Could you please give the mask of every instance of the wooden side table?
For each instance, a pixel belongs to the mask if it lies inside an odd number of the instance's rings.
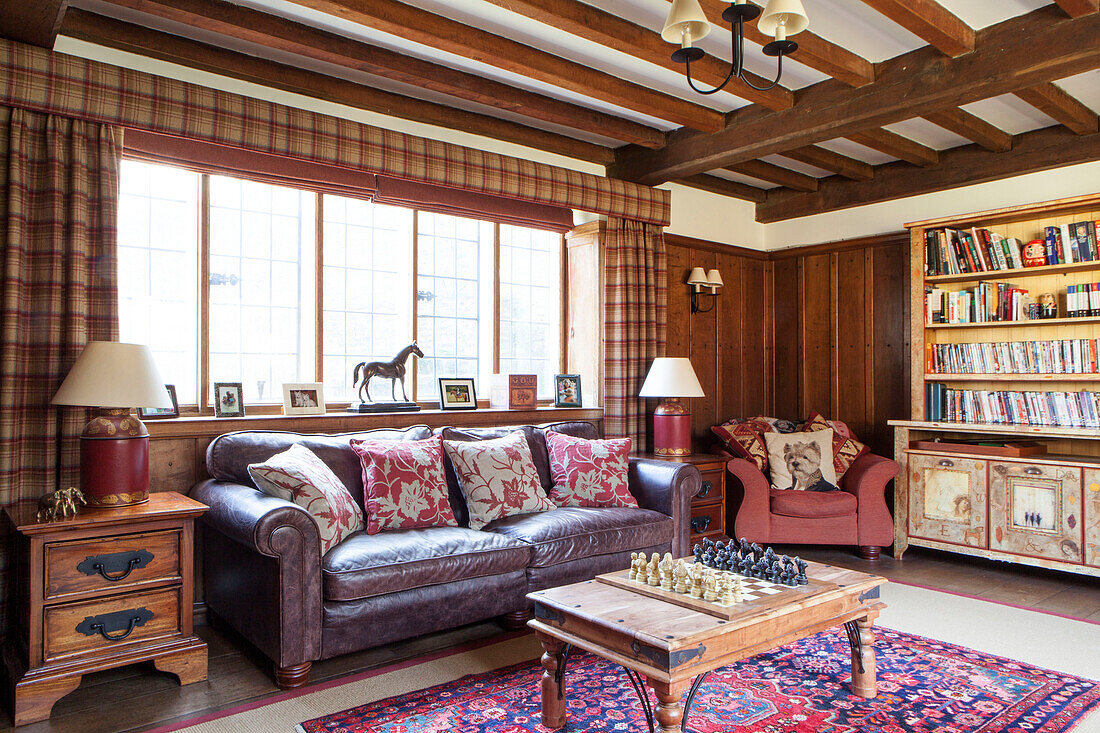
[[[716,542],[729,540],[725,530],[726,465],[729,459],[725,456],[714,454],[697,453],[684,456],[665,456],[653,454],[644,454],[639,457],[647,459],[691,464],[696,466],[701,473],[702,481],[700,490],[691,500],[691,529],[690,542],[692,546],[706,537]]]
[[[15,534],[15,593],[10,607],[11,625],[3,657],[11,687],[12,713],[16,726],[48,718],[55,702],[78,686],[84,674],[153,659],[156,669],[177,675],[182,685],[203,680],[207,677],[207,645],[193,634],[193,523],[208,507],[178,493],[153,493],[146,504],[108,509],[83,509],[77,516],[52,522],[37,523],[35,507],[10,508],[5,512]]]

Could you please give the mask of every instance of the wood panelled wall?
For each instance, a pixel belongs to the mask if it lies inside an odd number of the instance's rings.
[[[846,422],[877,454],[892,455],[892,438],[886,420],[908,414],[908,362],[907,237],[896,234],[765,253],[668,235],[669,269],[669,302],[668,356],[690,356],[707,397],[692,401],[693,429],[700,450],[711,445],[710,426],[732,417],[766,414],[801,420],[812,410]],[[694,266],[719,269],[725,282],[712,312],[690,315],[687,275]]]

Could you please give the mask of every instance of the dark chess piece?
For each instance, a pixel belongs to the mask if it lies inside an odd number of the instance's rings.
[[[715,567],[715,556],[712,550],[708,549],[704,551],[702,557],[702,561],[705,566],[710,567]]]
[[[752,577],[760,579],[766,579],[767,565],[762,559],[754,563],[752,567]]]
[[[693,555],[696,562],[702,562],[703,552],[702,545],[697,543],[693,548]]]
[[[760,545],[756,543],[752,543],[750,546],[754,563],[758,563],[763,556],[763,549]]]
[[[740,559],[738,565],[738,570],[742,576],[749,576],[751,571],[752,563],[751,557],[745,556]]]
[[[788,567],[793,567],[793,562],[790,557],[786,555],[781,555],[780,560],[785,568]]]
[[[749,556],[751,553],[751,548],[750,544],[746,538],[740,538],[738,548],[738,553],[741,558]]]
[[[780,569],[774,565],[769,566],[766,574],[769,581],[773,583],[778,583],[780,574]]]
[[[806,575],[807,562],[796,556],[794,559],[795,564],[798,569],[798,574],[796,577],[797,585],[808,585],[808,579]]]
[[[764,558],[767,560],[769,565],[773,564],[773,563],[778,561],[778,559],[771,547],[767,547],[764,554]]]
[[[702,544],[704,551],[709,550],[714,550],[714,544],[712,540],[708,538],[703,538]]]

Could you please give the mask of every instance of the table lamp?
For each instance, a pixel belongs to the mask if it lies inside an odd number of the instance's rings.
[[[704,393],[688,358],[680,357],[662,357],[654,359],[638,396],[662,398],[654,412],[653,426],[654,432],[654,452],[659,455],[676,456],[692,454],[691,419],[690,412],[679,398],[702,397]]]
[[[172,402],[149,349],[146,345],[101,341],[88,343],[53,398],[50,404],[99,408],[96,415],[88,422],[81,436],[80,487],[89,506],[118,507],[142,503],[148,500],[148,432],[138,417],[130,414],[130,407],[172,407]]]

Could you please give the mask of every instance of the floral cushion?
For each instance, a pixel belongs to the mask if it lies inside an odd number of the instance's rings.
[[[713,426],[712,431],[723,443],[727,450],[732,454],[746,459],[755,464],[761,471],[766,473],[768,469],[768,454],[763,434],[776,431],[769,418],[755,417],[742,420],[733,420],[718,426]]]
[[[265,493],[294,502],[307,510],[317,524],[320,536],[322,555],[349,535],[363,528],[363,514],[346,487],[325,463],[306,447],[294,444],[287,450],[274,456],[266,462],[248,465],[248,471],[258,488]]]
[[[362,463],[367,534],[376,534],[385,529],[408,529],[441,526],[458,526],[449,502],[447,485],[443,465],[442,438],[435,436],[424,440],[406,441],[350,440],[351,446]]]
[[[843,432],[835,428],[833,423],[824,419],[820,414],[814,410],[801,428],[801,432],[813,432],[828,429],[833,429],[833,466],[838,480],[842,477],[858,457],[869,451],[868,447],[854,438],[845,424]]]
[[[470,528],[479,529],[493,520],[512,515],[547,511],[556,508],[543,491],[528,443],[521,430],[500,438],[476,441],[442,441],[448,456],[451,460],[468,507]]]
[[[549,498],[558,506],[589,507],[638,507],[638,503],[628,489],[629,454],[632,446],[632,439],[600,440],[584,439],[549,431],[546,436],[553,487]]]

